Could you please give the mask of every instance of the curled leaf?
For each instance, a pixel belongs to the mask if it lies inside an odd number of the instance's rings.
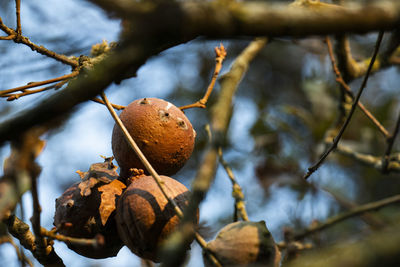
[[[101,192],[101,201],[99,209],[102,225],[106,224],[107,220],[111,214],[116,208],[116,196],[120,196],[122,194],[123,190],[126,186],[125,184],[118,180],[113,180],[113,181],[98,188],[98,191]]]
[[[78,187],[79,187],[81,196],[89,196],[91,194],[91,190],[99,181],[98,179],[91,177],[86,180],[81,182]]]

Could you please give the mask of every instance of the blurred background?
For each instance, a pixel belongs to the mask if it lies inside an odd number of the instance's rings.
[[[250,219],[254,221],[264,220],[277,241],[282,240],[284,228],[303,229],[315,220],[321,221],[354,205],[370,202],[396,194],[400,188],[399,174],[385,175],[348,157],[333,153],[319,170],[305,182],[302,178],[309,166],[315,163],[324,148],[323,140],[327,130],[335,124],[339,114],[339,91],[323,39],[311,38],[302,40],[276,39],[269,43],[253,61],[236,94],[224,157],[233,169],[238,182],[242,186]],[[222,42],[228,53],[222,72],[226,72],[235,58],[251,40],[213,40],[198,39],[167,50],[149,60],[139,70],[136,77],[124,81],[119,85],[112,85],[105,92],[114,104],[125,105],[136,99],[144,97],[159,97],[180,106],[195,102],[203,96],[214,70],[214,48]],[[92,163],[102,162],[100,155],[111,156],[111,137],[113,121],[105,106],[90,101],[83,104],[63,126],[45,136],[46,146],[38,160],[43,169],[39,179],[39,191],[42,208],[42,224],[49,230],[52,226],[56,198],[68,187],[80,179],[76,170],[86,171]],[[22,34],[35,43],[68,56],[90,55],[91,46],[102,41],[117,41],[120,30],[120,21],[111,19],[99,8],[85,1],[38,0],[21,2]],[[32,51],[26,46],[2,40],[0,44],[0,91],[70,73],[69,67]],[[400,77],[398,67],[389,67],[373,75],[362,97],[363,103],[391,133],[399,112],[399,92]],[[231,184],[224,170],[220,166],[213,185],[201,207],[200,220],[207,227],[206,238],[211,240],[221,227],[233,219],[234,201],[231,195]],[[358,109],[341,142],[356,151],[377,156],[383,155],[386,148],[385,140],[372,123]],[[208,141],[204,126],[208,123],[209,109],[190,109],[185,112],[197,132],[196,146],[190,161],[173,177],[190,188]],[[56,242],[55,249],[67,266],[140,266],[140,260],[124,246],[117,257],[101,260],[86,259],[70,250],[62,242]],[[363,221],[355,217],[319,234],[319,243],[326,244],[357,237],[372,228]],[[21,110],[37,104],[55,91],[47,91],[10,102],[0,98],[0,121],[11,118]],[[376,38],[376,34],[351,37],[353,56],[359,60],[371,56]],[[0,17],[7,26],[15,28],[15,1],[0,1]],[[7,243],[0,246],[0,266],[20,266],[14,248]],[[394,223],[399,216],[399,207],[391,206],[373,214],[383,224]],[[32,213],[31,195],[27,192],[22,199],[23,209],[17,208],[17,215],[28,223]],[[193,243],[188,266],[203,266],[200,247]],[[0,148],[0,161],[3,162],[10,152],[9,143]],[[219,92],[218,84],[207,105],[211,107]],[[354,92],[361,83],[358,78],[350,84]],[[393,151],[398,151],[399,146],[395,144]]]

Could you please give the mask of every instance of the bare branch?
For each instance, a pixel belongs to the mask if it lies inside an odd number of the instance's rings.
[[[68,244],[80,245],[97,247],[101,246],[103,242],[100,238],[89,239],[83,238],[76,238],[63,235],[59,234],[57,234],[53,231],[49,231],[42,227],[41,230],[41,235],[45,236],[51,239],[57,240]]]
[[[38,254],[36,249],[35,238],[32,232],[30,231],[29,226],[14,215],[9,214],[2,220],[6,224],[11,235],[18,239],[23,247],[32,252],[33,256],[44,266],[54,267],[59,266],[57,267],[65,266],[61,258],[57,255],[52,246],[48,245],[46,248],[46,255]]]
[[[321,231],[338,223],[349,218],[357,216],[366,212],[373,211],[377,210],[386,206],[398,203],[400,202],[400,195],[396,195],[394,196],[377,201],[361,205],[349,211],[330,218],[325,221],[325,222],[312,225],[304,231],[295,235],[294,238],[296,240],[301,239],[314,233]]]
[[[19,0],[15,0],[16,4],[16,21],[17,27],[16,32],[19,37],[22,33],[21,26],[20,9],[20,5],[21,1]]]
[[[170,32],[166,30],[163,34],[175,34],[179,32],[184,36],[202,35],[219,38],[237,36],[295,36],[322,35],[344,33],[364,33],[382,30],[391,30],[398,27],[400,15],[400,3],[395,0],[372,1],[365,4],[356,4],[341,6],[331,5],[320,8],[294,6],[257,1],[249,2],[217,2],[197,1],[165,2],[161,4],[149,3],[143,5],[130,1],[116,0],[111,2],[103,0],[90,0],[98,5],[113,15],[129,20],[148,15],[153,17],[156,13],[163,24],[163,29],[175,29]],[[142,28],[142,35],[147,35],[146,29]]]
[[[383,173],[387,173],[389,164],[390,156],[394,143],[399,131],[400,125],[400,115],[399,113],[398,117],[393,134],[387,138],[387,148],[383,157],[382,162],[382,171]]]
[[[28,38],[17,33],[17,32],[10,28],[5,25],[0,18],[0,29],[9,35],[10,40],[12,40],[16,43],[21,43],[31,48],[32,50],[37,52],[43,55],[56,59],[56,60],[68,65],[72,66],[74,68],[78,66],[78,64],[77,60],[75,60],[71,59],[64,55],[56,53],[56,52],[49,50],[42,46],[39,46],[31,42]]]
[[[400,255],[398,252],[398,245],[400,241],[400,232],[396,226],[385,230],[376,232],[365,238],[354,239],[348,242],[342,242],[298,256],[297,258],[284,265],[290,267],[301,267],[305,266],[310,267],[339,267],[348,266],[355,267],[378,266],[397,266],[400,261]]]
[[[0,97],[14,92],[22,91],[22,92],[27,89],[44,85],[56,82],[61,81],[75,77],[80,73],[76,71],[73,72],[56,78],[38,82],[31,82],[26,85],[10,89],[4,90],[0,90]]]
[[[336,76],[336,80],[341,86],[341,88],[345,90],[344,92],[348,95],[354,100],[354,95],[351,90],[351,89],[342,76],[342,75],[337,66],[336,61],[334,56],[331,42],[329,37],[326,37],[326,42],[328,49],[329,56],[332,64],[332,69],[333,69]],[[389,137],[389,133],[385,128],[372,114],[363,104],[360,100],[358,103],[358,105],[365,115],[366,115],[385,137]]]
[[[125,106],[114,104],[111,103],[111,106],[115,109],[119,110],[123,110],[125,107]],[[97,103],[99,103],[105,105],[105,102],[102,100],[98,98],[95,98],[91,99],[91,100]]]
[[[69,81],[65,80],[56,84],[41,88],[33,90],[27,90],[21,93],[11,94],[7,94],[0,97],[7,97],[7,101],[11,101],[19,99],[21,97],[25,96],[42,92],[52,89],[56,89],[55,90],[59,89],[65,84]]]
[[[309,168],[307,173],[305,174],[303,178],[306,179],[319,168],[326,158],[332,151],[336,149],[338,143],[351,119],[363,91],[366,86],[371,70],[376,58],[383,36],[384,32],[382,30],[378,36],[374,52],[369,66],[367,72],[355,98],[351,109],[346,120],[340,130],[338,134],[334,139],[332,144],[322,156],[318,162]]]
[[[224,168],[232,184],[232,196],[234,197],[235,201],[235,211],[238,211],[238,212],[240,216],[244,221],[249,221],[245,206],[244,199],[244,195],[240,186],[237,182],[234,175],[232,170],[227,162],[224,160],[223,155],[222,149],[223,148],[219,147],[218,152],[220,162]],[[236,216],[236,212],[235,213],[235,218]]]
[[[192,104],[186,105],[179,108],[182,110],[196,107],[201,108],[205,108],[209,97],[210,96],[215,84],[217,78],[219,74],[222,67],[222,63],[226,56],[226,52],[224,47],[221,42],[220,48],[216,47],[215,46],[216,58],[216,64],[212,79],[209,85],[203,98],[196,102]]]

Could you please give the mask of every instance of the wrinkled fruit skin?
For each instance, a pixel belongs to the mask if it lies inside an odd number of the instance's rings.
[[[118,232],[125,245],[135,254],[140,257],[151,260],[159,263],[158,248],[179,223],[179,218],[175,213],[173,208],[166,199],[151,176],[140,176],[131,183],[122,195],[118,201],[116,217]],[[166,176],[160,176],[167,189],[167,193],[177,204],[182,209],[186,208],[189,198],[189,191],[184,185],[173,179]],[[198,218],[196,218],[196,226],[198,223]]]
[[[174,174],[180,170],[189,158],[193,150],[196,134],[190,122],[181,110],[169,102],[155,98],[145,98],[136,100],[129,104],[120,114],[120,118],[132,137],[151,164],[159,174],[170,176]],[[114,156],[121,170],[120,177],[126,177],[130,176],[129,169],[134,168],[146,170],[144,166],[126,141],[118,125],[115,125],[113,130],[112,139],[112,148]]]
[[[222,266],[241,266],[278,267],[280,262],[280,254],[271,235],[266,226],[264,221],[256,222],[237,222],[229,224],[222,228],[215,239],[207,244],[207,248],[212,251]],[[209,260],[207,256],[203,255],[205,266],[214,266]]]
[[[115,220],[110,216],[105,225],[102,225],[99,212],[100,199],[101,199],[98,187],[102,184],[95,185],[91,190],[91,194],[88,196],[83,196],[80,194],[79,181],[67,189],[60,197],[56,199],[56,209],[54,219],[54,225],[57,226],[67,223],[66,227],[62,227],[59,232],[60,234],[72,237],[83,238],[95,238],[97,234],[103,235],[105,244],[97,248],[90,246],[82,246],[70,244],[67,244],[70,249],[83,256],[96,259],[116,256],[123,244],[117,233]]]

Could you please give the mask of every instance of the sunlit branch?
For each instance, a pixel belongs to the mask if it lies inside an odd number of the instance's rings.
[[[115,109],[119,110],[123,110],[125,107],[125,106],[114,104],[111,103],[111,106]],[[91,99],[91,100],[97,103],[99,103],[105,105],[105,102],[102,100],[98,98],[95,98]]]
[[[304,175],[304,179],[306,179],[320,167],[330,153],[336,148],[338,143],[351,119],[363,91],[366,86],[371,70],[376,58],[384,33],[385,32],[381,31],[378,36],[372,58],[369,66],[365,76],[356,96],[353,103],[350,111],[345,121],[338,134],[334,139],[331,145],[321,157],[318,162],[308,169],[308,172]]]
[[[17,27],[16,32],[19,37],[22,33],[21,26],[20,9],[20,5],[21,1],[19,0],[15,0],[16,4],[16,21]]]
[[[79,65],[77,60],[71,59],[66,56],[47,49],[45,47],[37,45],[30,41],[27,37],[20,35],[14,30],[10,28],[5,25],[0,16],[0,30],[4,31],[8,36],[9,40],[13,40],[16,43],[21,43],[29,47],[34,51],[35,51],[41,54],[55,59],[63,63],[71,66],[75,68]]]
[[[56,84],[41,88],[32,90],[25,90],[21,93],[11,94],[7,94],[0,96],[3,97],[7,97],[7,101],[13,101],[18,99],[21,97],[25,96],[42,92],[53,89],[57,90],[58,89],[68,82],[69,81],[64,80]]]
[[[244,221],[249,221],[245,206],[244,199],[244,195],[240,186],[237,182],[234,175],[232,170],[228,163],[224,160],[223,155],[222,149],[220,146],[218,150],[219,159],[221,164],[224,168],[232,184],[232,196],[234,197],[235,201],[235,210],[237,210],[240,216]]]
[[[216,63],[214,71],[211,82],[210,83],[203,98],[196,102],[192,104],[187,105],[180,107],[181,110],[198,107],[196,108],[205,108],[209,97],[215,85],[215,83],[222,67],[222,63],[226,56],[226,52],[224,47],[221,42],[220,47],[215,47],[216,59]]]
[[[53,231],[49,231],[46,229],[42,227],[41,230],[41,235],[45,236],[51,239],[57,240],[63,242],[67,244],[81,245],[86,246],[91,246],[96,248],[101,246],[104,245],[104,240],[101,238],[88,239],[84,238],[79,238],[71,237],[59,234],[57,234]]]
[[[26,85],[10,89],[4,90],[0,90],[0,97],[12,93],[20,91],[24,92],[24,90],[31,88],[40,86],[48,84],[65,80],[75,77],[80,73],[78,71],[74,71],[74,72],[55,78],[43,81],[37,82],[31,82]]]

